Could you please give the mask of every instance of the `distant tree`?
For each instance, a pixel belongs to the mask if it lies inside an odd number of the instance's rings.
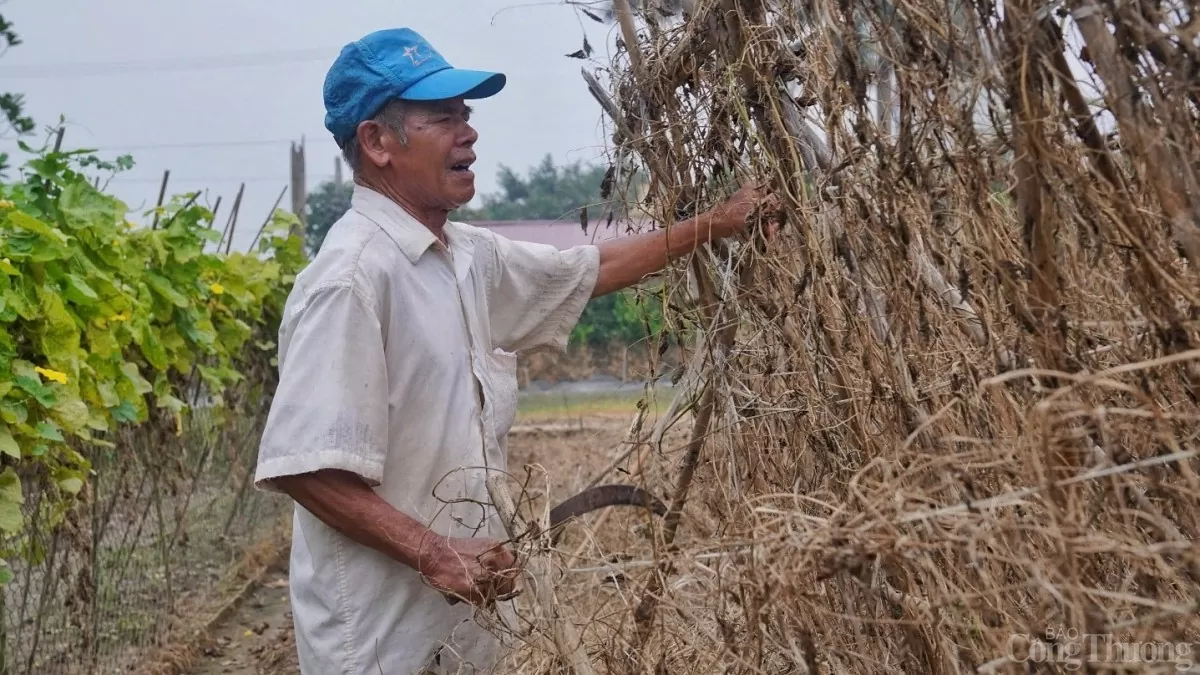
[[[524,178],[508,167],[501,164],[498,172],[499,192],[481,196],[482,207],[478,209],[463,208],[455,212],[454,219],[462,221],[481,220],[562,219],[571,222],[576,221],[578,212],[582,207],[600,202],[601,185],[607,167],[584,165],[578,162],[558,167],[548,153],[541,162],[530,170]]]
[[[310,255],[315,254],[320,247],[331,226],[349,210],[354,182],[348,181],[339,184],[331,180],[319,184],[316,189],[308,194],[306,202],[306,242]]]
[[[20,136],[30,133],[34,128],[34,121],[23,114],[23,97],[19,94],[4,92],[0,92],[0,138],[13,134]],[[13,31],[12,25],[0,14],[0,55],[8,49],[21,43],[19,36]],[[3,176],[8,167],[8,154],[0,151],[0,176]]]

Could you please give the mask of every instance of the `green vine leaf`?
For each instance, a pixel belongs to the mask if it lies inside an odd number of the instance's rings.
[[[141,374],[136,364],[126,362],[121,365],[121,371],[133,386],[136,393],[143,394],[153,391],[152,385]]]
[[[46,408],[51,408],[56,404],[57,400],[53,390],[44,384],[38,379],[23,375],[19,375],[14,380],[16,386],[34,397],[39,404]]]
[[[16,459],[20,459],[21,455],[20,447],[12,435],[10,430],[6,427],[0,427],[0,452]]]
[[[36,429],[39,437],[46,440],[61,442],[65,440],[59,427],[52,422],[43,421],[38,423]]]
[[[68,431],[72,433],[80,433],[86,428],[89,416],[88,406],[79,397],[69,400],[62,401],[54,407],[53,412],[55,419]]]
[[[0,476],[0,532],[15,533],[21,529],[23,522],[23,516],[20,508],[24,501],[20,480],[12,467],[8,467]]]
[[[78,304],[87,306],[94,305],[99,301],[99,296],[84,279],[74,273],[66,276],[66,289],[64,295],[70,300]]]
[[[136,423],[138,420],[138,411],[130,402],[124,401],[118,406],[110,410],[114,419],[120,422],[127,423]]]

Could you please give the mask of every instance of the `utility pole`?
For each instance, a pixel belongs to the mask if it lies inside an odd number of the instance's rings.
[[[335,156],[334,163],[334,177],[335,185],[339,186],[343,183],[342,166],[343,162],[341,156]]]
[[[304,238],[306,229],[305,216],[306,195],[305,151],[304,138],[302,137],[299,145],[292,143],[290,153],[292,213],[296,215],[299,223],[293,227],[292,235]]]

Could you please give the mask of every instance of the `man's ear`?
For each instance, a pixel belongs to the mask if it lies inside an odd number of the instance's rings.
[[[360,123],[357,129],[355,142],[359,143],[361,156],[378,168],[386,166],[389,160],[389,154],[387,144],[389,140],[387,130],[380,124],[374,121],[369,120]]]

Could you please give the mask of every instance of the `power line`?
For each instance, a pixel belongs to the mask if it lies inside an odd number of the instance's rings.
[[[226,141],[201,141],[170,143],[158,143],[135,145],[90,146],[82,143],[79,147],[90,147],[99,151],[174,149],[191,149],[211,147],[245,147],[278,145],[289,144],[298,142],[297,138],[281,138],[277,139],[242,140]],[[304,144],[323,143],[336,143],[332,137],[319,137],[313,138],[306,135],[304,139]]]
[[[267,182],[288,183],[290,179],[286,176],[248,176],[244,177],[234,176],[199,176],[195,177],[187,176],[177,176],[171,175],[170,184],[181,183],[209,182],[218,183],[256,183]],[[163,176],[153,177],[144,177],[116,175],[110,178],[102,178],[102,181],[117,183],[161,183]]]
[[[234,147],[259,147],[277,145],[287,145],[299,142],[296,138],[279,138],[275,139],[215,141],[196,141],[173,143],[153,143],[124,145],[120,144],[108,145],[93,145],[86,143],[73,144],[77,148],[86,148],[97,151],[111,152],[122,151],[139,151],[165,149],[190,149]],[[335,140],[327,135],[319,135],[315,138],[305,135],[303,141],[306,145],[317,144],[336,144]],[[16,146],[15,138],[9,144],[0,139],[0,147],[10,144]]]
[[[171,175],[169,184],[202,182],[207,183],[226,183],[230,184],[243,183],[255,183],[270,182],[287,184],[291,179],[287,176],[211,176],[207,177],[179,176]],[[121,183],[161,183],[163,176],[151,177],[127,176],[118,175],[108,178],[101,178],[102,182]],[[334,178],[331,176],[317,176],[318,183]]]
[[[0,68],[0,77],[15,78],[80,77],[115,75],[138,72],[174,72],[267,66],[320,61],[332,62],[340,47],[327,47],[298,50],[263,52],[225,56],[186,57],[108,62],[73,62],[26,65],[7,65]]]

